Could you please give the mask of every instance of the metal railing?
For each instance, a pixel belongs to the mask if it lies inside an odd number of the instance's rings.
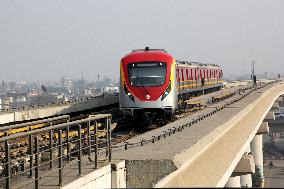
[[[0,128],[0,132],[4,132],[7,136],[9,133],[7,133],[13,129],[17,129],[26,127],[30,127],[38,124],[42,124],[46,123],[50,125],[50,127],[53,123],[53,122],[61,120],[66,119],[67,123],[70,119],[70,116],[68,115],[61,115],[63,116],[58,116],[46,119],[36,120],[38,121],[32,121],[24,123],[17,124],[11,125],[11,123],[7,124],[5,124],[1,127]]]
[[[58,185],[61,186],[63,182],[63,172],[65,167],[74,162],[78,164],[78,175],[82,175],[82,160],[83,156],[88,157],[88,161],[93,162],[95,169],[99,167],[99,153],[105,153],[104,161],[111,161],[111,114],[101,114],[99,115],[94,115],[84,119],[60,124],[20,133],[14,134],[0,138],[0,143],[5,154],[5,158],[2,162],[2,171],[0,179],[0,185],[5,185],[6,188],[17,188],[33,184],[35,188],[39,188],[39,182],[42,177],[52,174],[54,171],[58,171]],[[20,152],[18,144],[23,139],[28,145],[24,147],[28,150],[28,155],[22,157],[15,162],[11,155]],[[27,162],[23,161],[28,158]],[[59,165],[55,168],[55,164]]]

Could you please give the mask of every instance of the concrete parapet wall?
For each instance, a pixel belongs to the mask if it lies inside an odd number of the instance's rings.
[[[0,124],[9,123],[10,122],[14,122],[15,120],[15,113],[13,112],[8,112],[6,113],[0,114]]]
[[[111,188],[111,165],[107,165],[84,176],[62,187],[62,189],[83,189],[104,188]]]
[[[159,181],[155,187],[213,187],[224,187],[236,166],[245,152],[253,138],[257,132],[263,120],[277,98],[284,93],[284,83],[278,83],[266,91],[256,100],[236,115],[226,123],[221,125],[211,133],[205,136],[192,147],[175,156],[174,162],[178,169],[161,180]]]
[[[112,163],[98,169],[88,174],[81,177],[66,185],[60,188],[65,189],[83,189],[104,188],[125,188],[126,186],[125,162],[126,161],[121,161],[121,162]]]
[[[35,119],[58,115],[81,111],[95,108],[114,104],[118,103],[118,98],[117,96],[109,95],[103,95],[105,96],[101,96],[94,98],[77,102],[55,105],[40,107],[29,108],[7,112],[0,112],[0,124],[3,124],[16,121],[21,121]]]
[[[112,181],[112,188],[126,188],[126,170],[125,161],[122,161],[116,164],[113,164],[111,165],[112,169],[111,179]]]

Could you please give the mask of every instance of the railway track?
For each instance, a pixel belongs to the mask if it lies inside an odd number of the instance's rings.
[[[94,112],[91,114],[85,114],[59,120],[54,120],[52,124],[48,123],[44,123],[36,125],[32,125],[31,127],[25,127],[12,130],[10,130],[7,132],[0,132],[0,138],[6,135],[11,135],[22,132],[27,132],[31,128],[34,130],[56,125],[68,122],[70,122],[86,118],[94,114],[108,113],[113,115],[112,118],[113,123],[112,126],[112,137],[111,142],[113,145],[124,142],[132,137],[143,133],[150,130],[163,126],[168,123],[158,124],[153,124],[146,129],[137,129],[135,123],[130,123],[126,120],[122,119],[120,114],[118,108],[111,109]],[[14,164],[14,172],[16,173],[20,170],[25,169],[22,167],[28,166],[30,153],[28,144],[30,140],[27,138],[22,138],[11,141],[11,154],[12,164]],[[194,105],[193,103],[194,99],[190,102],[193,106],[189,109],[185,109],[181,111],[176,115],[175,119],[179,119],[192,114],[203,109],[208,105],[214,104],[231,97],[237,94],[237,90],[233,92],[228,92],[221,95],[219,94],[213,97],[210,103],[206,105],[202,105],[201,100],[196,100]],[[49,146],[50,140],[50,133],[43,133],[35,135],[39,138],[39,145],[42,152],[44,152]],[[0,144],[0,173],[2,169],[2,176],[4,168],[2,164],[5,162],[5,154],[4,143]],[[79,132],[75,130],[73,131],[71,130],[68,135],[62,135],[63,139],[69,138],[71,140],[78,140],[79,136]],[[88,131],[84,125],[82,125],[81,135],[82,135],[84,139]],[[58,134],[54,133],[53,137],[54,141],[58,141]],[[73,145],[69,147],[71,148],[71,152],[79,146]],[[50,157],[45,157],[44,153],[42,153],[41,158],[44,160]],[[251,86],[246,88],[242,89],[242,91],[250,90]],[[91,125],[90,129],[93,133],[95,128]],[[98,137],[103,137],[103,132],[102,134],[98,133]],[[105,123],[98,123],[100,128]]]

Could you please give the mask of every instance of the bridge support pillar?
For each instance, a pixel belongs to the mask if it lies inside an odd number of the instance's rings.
[[[240,176],[240,179],[241,187],[252,187],[252,178],[251,174],[246,174],[248,175],[244,175]]]
[[[241,187],[240,182],[240,176],[236,176],[232,177],[232,175],[227,182],[225,186],[225,187],[230,188],[237,187]]]
[[[256,167],[259,168],[260,173],[262,178],[264,178],[263,171],[263,139],[262,134],[266,134],[270,132],[269,131],[268,122],[262,122],[255,136],[251,142],[250,145],[254,160],[255,164]],[[274,113],[270,114],[267,114],[266,117],[271,117],[271,119],[274,118]]]
[[[236,166],[225,186],[226,187],[239,187],[243,186],[247,187],[251,187],[252,183],[251,174],[255,172],[255,167],[254,160],[252,154],[248,153],[249,150],[250,152],[250,148],[248,148],[246,152],[245,152],[240,160]]]
[[[263,152],[262,148],[263,144],[263,139],[261,134],[259,135],[255,135],[254,139],[252,140],[250,146],[251,144],[251,149],[253,156],[255,164],[256,167],[259,168],[260,173],[262,178],[263,178]]]
[[[246,175],[241,175],[240,178],[241,187],[252,187],[252,175],[250,174],[244,174]],[[251,154],[251,150],[250,145],[249,145],[245,153],[249,154],[250,152]]]

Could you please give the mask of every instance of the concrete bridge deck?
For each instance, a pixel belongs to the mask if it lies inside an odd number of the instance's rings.
[[[264,118],[278,96],[284,93],[284,83],[273,83],[254,91],[235,102],[221,109],[212,115],[212,110],[229,103],[233,100],[242,97],[239,94],[211,106],[199,112],[184,118],[182,118],[161,128],[156,129],[128,140],[127,150],[124,150],[125,144],[118,144],[113,150],[112,154],[113,162],[109,162],[114,165],[121,161],[125,166],[122,170],[124,177],[126,187],[189,187],[224,186],[228,180],[252,139],[257,132]],[[77,183],[76,188],[80,188],[87,185],[91,187],[95,177],[89,178],[92,174],[105,169],[109,170],[106,174],[111,174],[113,168],[110,164],[103,168],[92,172],[93,168],[93,163],[88,163],[88,159],[83,159],[84,165],[84,176],[70,184],[65,185],[63,188],[71,188]],[[41,186],[57,188],[56,184],[57,176],[53,174],[44,178]],[[68,170],[72,170],[72,167],[66,167],[66,172],[65,176],[72,179],[79,178],[76,173]],[[189,126],[193,119],[196,120],[198,116],[207,114],[211,112],[211,115]],[[146,141],[141,147],[141,140],[151,140],[155,136],[154,141],[146,144]],[[165,139],[163,136],[164,132],[168,132],[171,128],[171,136],[167,133]],[[101,188],[103,185],[92,186]],[[180,126],[186,124],[186,127],[181,128]],[[160,141],[156,136],[160,135]]]
[[[166,186],[174,187],[177,186],[224,186],[224,185],[232,172],[237,161],[231,165],[232,161],[236,153],[226,157],[225,151],[230,151],[239,146],[240,141],[238,137],[246,138],[249,133],[246,128],[253,129],[248,125],[241,128],[236,128],[235,132],[231,133],[228,141],[220,141],[215,143],[217,138],[231,128],[232,124],[240,119],[240,116],[246,108],[259,99],[261,95],[274,86],[271,84],[263,88],[253,92],[241,100],[233,104],[228,106],[221,111],[175,134],[162,139],[150,144],[146,144],[140,147],[139,142],[143,139],[147,140],[162,133],[170,128],[172,129],[176,126],[185,124],[191,122],[197,115],[205,114],[214,108],[216,105],[207,108],[197,114],[183,118],[162,128],[151,131],[131,139],[126,142],[133,143],[138,143],[138,145],[132,147],[129,145],[128,150],[121,150],[113,153],[113,158],[117,160],[126,160],[127,183],[127,187],[153,187],[161,179],[173,172],[182,171],[187,175],[187,180],[182,180],[186,177],[178,176],[175,183]],[[206,152],[206,156],[197,159],[197,157],[204,152],[209,145],[214,142],[216,146],[218,142],[219,147],[209,152]],[[224,101],[219,106],[239,96],[238,95]],[[215,165],[209,171],[208,162]],[[229,168],[226,178],[222,177]],[[190,169],[184,166],[191,163]],[[214,168],[220,167],[220,173]],[[244,151],[240,147],[237,151]],[[233,136],[236,132],[241,134]],[[194,170],[194,174],[189,170]],[[190,162],[195,161],[194,164]]]

